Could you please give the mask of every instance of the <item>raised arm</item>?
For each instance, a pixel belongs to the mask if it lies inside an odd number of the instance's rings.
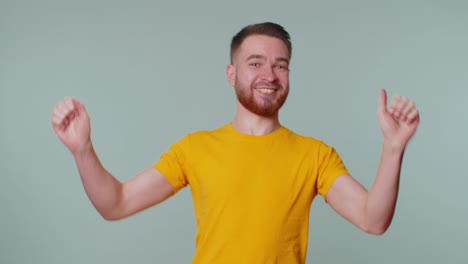
[[[397,96],[393,99],[389,109],[387,109],[387,96],[386,91],[382,89],[379,101],[378,114],[379,123],[383,134],[383,141],[381,158],[376,177],[371,187],[368,191],[359,183],[355,179],[348,175],[344,175],[336,179],[332,186],[325,197],[328,204],[338,213],[361,229],[372,234],[381,234],[385,232],[389,226],[392,220],[396,204],[399,186],[399,180],[402,160],[405,148],[418,127],[419,121],[419,114],[413,102],[404,97]]]
[[[162,201],[169,197],[173,192],[173,187],[156,169],[150,168],[138,174],[126,182],[122,183],[109,173],[102,165],[92,145],[91,138],[90,120],[84,105],[75,99],[68,99],[68,98],[56,105],[53,111],[52,120],[52,126],[55,133],[61,142],[67,147],[74,157],[84,188],[88,196],[92,203],[105,220],[116,220],[124,218]]]

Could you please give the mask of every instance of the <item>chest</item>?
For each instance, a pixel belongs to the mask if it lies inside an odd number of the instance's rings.
[[[307,206],[315,195],[316,168],[315,161],[306,151],[295,148],[272,143],[259,146],[246,144],[235,144],[222,148],[200,148],[193,155],[197,157],[196,163],[191,166],[193,168],[188,176],[195,204],[199,204],[206,208],[218,206],[241,207],[246,210],[254,211],[268,207],[274,209],[280,205],[285,205],[287,209],[299,201]]]

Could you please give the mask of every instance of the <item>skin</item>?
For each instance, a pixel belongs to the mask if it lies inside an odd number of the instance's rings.
[[[231,86],[235,88],[237,95],[240,89],[251,96],[253,101],[260,105],[266,101],[272,102],[278,100],[289,92],[289,54],[286,45],[280,40],[272,37],[260,35],[255,35],[246,38],[234,56],[231,64],[227,66],[226,72],[228,81]],[[242,133],[253,135],[264,135],[272,132],[280,127],[278,115],[279,108],[269,115],[260,115],[251,111],[242,104],[237,97],[237,111],[232,124],[235,129]],[[262,88],[273,88],[274,92],[270,94],[262,93],[258,90]]]
[[[237,97],[238,107],[241,107],[256,115],[264,117],[273,117],[277,120],[278,111],[286,100],[289,90],[289,83],[288,79],[289,69],[289,59],[288,54],[283,54],[282,41],[278,39],[265,36],[257,36],[245,39],[244,44],[234,56],[233,63],[227,67],[228,81],[235,89]],[[277,42],[273,45],[266,46],[261,44],[269,41]],[[276,57],[269,57],[268,54],[276,54]],[[249,51],[245,52],[246,47],[249,47]]]
[[[375,180],[368,191],[350,175],[343,175],[337,178],[327,193],[325,198],[328,204],[340,215],[364,231],[371,234],[381,234],[386,231],[392,220],[397,199],[401,164],[405,148],[417,129],[419,122],[419,113],[413,102],[406,97],[395,96],[388,107],[386,90],[382,89],[380,94],[377,115],[383,138],[381,157]],[[126,182],[120,182],[102,166],[94,149],[91,139],[90,120],[86,109],[78,100],[67,98],[54,107],[52,118],[52,126],[59,140],[69,149],[75,160],[86,192],[94,206],[105,219],[110,220],[122,219],[163,201],[173,194],[173,188],[165,178],[154,168],[149,168],[141,172]],[[281,126],[278,116],[279,109],[286,98],[289,90],[289,58],[287,48],[281,40],[263,35],[254,35],[246,38],[226,69],[227,80],[238,96],[236,103],[237,110],[231,125],[239,132],[251,135],[263,135],[273,132]]]
[[[413,102],[404,97],[398,96],[394,97],[389,110],[387,110],[387,96],[385,90],[382,88],[379,100],[378,113],[377,112],[379,122],[383,135],[383,139],[380,163],[373,183],[368,191],[352,177],[348,175],[343,175],[336,179],[325,198],[328,203],[336,212],[355,225],[367,233],[378,235],[383,234],[388,228],[392,220],[396,204],[399,186],[399,182],[402,158],[406,147],[409,141],[414,134],[419,124],[419,114]]]
[[[95,151],[91,140],[90,121],[88,114],[85,108],[78,100],[67,98],[54,107],[52,118],[52,126],[54,131],[61,142],[69,149],[75,160],[85,190],[92,203],[105,220],[119,220],[134,214],[149,207],[157,204],[169,197],[173,192],[173,187],[155,168],[149,168],[139,173],[124,183],[120,182],[103,167]]]

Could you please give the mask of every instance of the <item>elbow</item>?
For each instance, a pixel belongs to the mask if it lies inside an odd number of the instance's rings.
[[[388,229],[389,228],[389,224],[384,224],[386,225],[370,226],[369,226],[362,228],[361,229],[368,234],[372,235],[379,236],[383,235]]]
[[[104,220],[111,222],[120,220],[124,218],[126,218],[125,217],[119,214],[114,211],[106,211],[98,210],[99,213]]]
[[[126,217],[124,208],[123,207],[121,202],[114,202],[112,203],[108,203],[94,204],[94,206],[97,211],[104,220],[109,221],[117,221],[122,219]]]
[[[101,214],[102,217],[105,221],[112,222],[120,220],[121,218],[110,215],[105,215]]]
[[[368,234],[372,235],[379,236],[383,235],[389,228],[391,224],[392,220],[392,217],[375,217],[371,218],[367,218],[362,222],[362,226],[361,224],[359,228]]]
[[[382,228],[378,229],[378,228],[374,229],[371,229],[365,230],[366,233],[372,235],[379,236],[383,235],[386,231],[388,229]]]

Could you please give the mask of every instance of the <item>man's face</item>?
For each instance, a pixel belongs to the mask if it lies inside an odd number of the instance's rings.
[[[238,101],[245,108],[249,111],[260,116],[269,117],[276,115],[286,99],[289,91],[289,55],[287,47],[282,40],[273,37],[262,35],[252,35],[245,39],[233,57],[232,64],[228,65],[227,73],[229,82],[235,89]]]

